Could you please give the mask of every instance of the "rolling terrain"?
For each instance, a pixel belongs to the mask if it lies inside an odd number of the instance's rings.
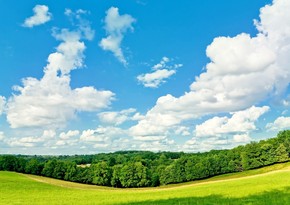
[[[153,188],[145,188],[123,189],[112,188],[81,184],[69,182],[43,177],[3,171],[0,172],[0,204],[83,204],[290,204],[290,163],[284,163],[239,173],[216,176],[208,179],[174,185],[175,184]]]

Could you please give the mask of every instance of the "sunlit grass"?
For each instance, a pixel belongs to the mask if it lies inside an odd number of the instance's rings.
[[[178,185],[174,185],[157,188],[131,189],[117,189],[100,187],[67,182],[58,180],[35,176],[26,176],[21,174],[10,172],[0,172],[0,204],[96,204],[290,204],[290,163],[285,164],[280,164],[246,172],[226,175],[216,177],[206,180]]]

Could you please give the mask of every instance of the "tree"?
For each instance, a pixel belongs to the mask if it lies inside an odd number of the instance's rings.
[[[251,143],[246,145],[244,150],[241,155],[242,159],[242,165],[245,171],[246,170],[256,168],[263,166],[263,164],[260,160],[261,152],[260,146],[259,144],[255,142],[251,142]]]
[[[116,187],[122,187],[121,180],[120,181],[121,172],[123,165],[119,165],[121,164],[117,165],[114,165],[112,169],[111,185],[111,186]]]
[[[67,168],[65,162],[61,161],[57,161],[55,165],[55,168],[54,168],[52,177],[59,179],[64,179],[64,178],[66,171]]]
[[[275,161],[278,162],[284,162],[289,161],[289,155],[285,146],[283,145],[285,144],[280,144],[276,150],[275,151]]]
[[[173,171],[174,175],[172,176],[173,180],[174,183],[178,183],[186,181],[186,178],[185,165],[187,161],[186,157],[182,157],[173,162]]]
[[[277,136],[277,140],[281,143],[283,143],[289,155],[290,155],[290,130],[285,130],[280,132],[279,132]]]
[[[43,168],[43,165],[36,159],[34,158],[30,160],[26,163],[25,169],[25,173],[37,175],[40,175]]]
[[[66,162],[66,171],[64,176],[64,180],[69,181],[75,181],[73,182],[79,181],[78,176],[78,171],[77,166],[75,162]]]
[[[18,160],[16,156],[10,155],[3,155],[0,159],[0,170],[9,171],[15,171],[17,170],[17,166]]]
[[[54,173],[54,169],[57,163],[56,159],[51,160],[47,161],[44,165],[44,167],[41,173],[43,175],[49,177],[53,177]]]
[[[196,177],[194,174],[195,170],[194,171],[194,166],[196,162],[196,161],[195,157],[192,157],[188,158],[188,159],[185,165],[185,173],[186,179],[187,181],[191,181],[197,178]]]
[[[92,169],[91,169],[88,167],[83,168],[81,167],[77,167],[77,173],[78,173],[77,177],[77,181],[80,182],[88,184],[92,184],[93,178],[93,174]]]
[[[142,187],[147,186],[149,185],[148,172],[147,167],[146,167],[140,162],[131,162],[129,163],[128,163],[122,167],[120,175],[120,180],[122,187]]]
[[[108,186],[111,184],[112,171],[110,166],[109,166],[107,162],[103,161],[96,164],[91,165],[91,169],[93,174],[93,179],[92,183],[97,185]]]
[[[174,167],[172,164],[167,166],[166,167],[161,173],[160,178],[160,183],[161,185],[165,185],[168,184],[173,183],[175,182],[174,175]]]

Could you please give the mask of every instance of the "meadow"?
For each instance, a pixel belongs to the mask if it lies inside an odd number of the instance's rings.
[[[56,204],[131,204],[201,204],[281,204],[290,204],[290,163],[284,163],[244,172],[217,176],[206,180],[202,180],[175,185],[170,185],[153,188],[143,188],[121,189],[95,186],[75,183],[43,177],[4,171],[0,171],[0,204],[6,205],[13,204],[47,204],[51,205]]]

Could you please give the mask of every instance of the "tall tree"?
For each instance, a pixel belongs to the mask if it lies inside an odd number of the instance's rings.
[[[92,183],[97,185],[108,186],[110,185],[111,181],[112,174],[112,170],[110,166],[109,166],[107,162],[103,161],[104,162],[100,162],[91,166],[90,168],[92,171],[93,175],[93,179]]]

